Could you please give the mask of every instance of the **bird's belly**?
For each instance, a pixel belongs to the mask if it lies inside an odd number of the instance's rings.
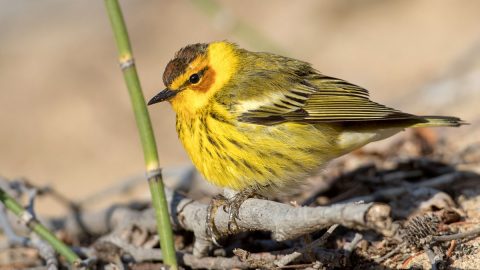
[[[233,124],[220,122],[207,117],[194,120],[190,123],[177,123],[177,128],[181,141],[197,169],[203,174],[207,181],[219,186],[237,190],[243,190],[247,188],[262,190],[276,190],[283,191],[293,186],[298,186],[298,183],[317,171],[324,164],[331,159],[341,154],[336,144],[337,131],[329,126],[320,128],[309,125],[293,123],[286,123],[270,126],[242,123]]]

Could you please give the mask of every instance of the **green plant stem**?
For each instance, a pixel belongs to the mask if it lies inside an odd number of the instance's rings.
[[[117,0],[105,0],[107,10],[113,30],[116,42],[119,52],[119,59],[130,96],[142,144],[153,205],[155,209],[158,233],[165,264],[169,265],[173,269],[178,269],[177,264],[172,230],[164,188],[157,151],[156,145],[150,119],[133,60],[133,56],[125,24],[120,6]]]
[[[0,188],[0,199],[7,209],[14,213],[17,216],[34,232],[47,242],[60,254],[71,264],[77,264],[80,262],[80,258],[64,243],[61,241],[51,232],[36,219],[26,210],[12,197],[6,193],[3,189]]]

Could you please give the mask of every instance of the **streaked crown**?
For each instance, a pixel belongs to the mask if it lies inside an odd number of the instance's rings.
[[[192,61],[198,57],[202,55],[206,55],[208,46],[208,44],[204,43],[198,43],[196,44],[192,44],[185,47],[181,49],[176,53],[174,58],[168,63],[163,74],[163,80],[164,84],[168,87],[172,84],[174,80],[185,72]]]

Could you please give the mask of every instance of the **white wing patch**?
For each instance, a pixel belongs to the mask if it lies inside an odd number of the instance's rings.
[[[249,111],[256,110],[262,107],[269,106],[274,106],[275,103],[280,101],[284,99],[285,95],[281,92],[277,92],[279,93],[272,93],[268,96],[259,96],[259,98],[255,99],[243,100],[237,102],[239,103],[235,106],[235,110],[238,114],[242,114],[245,113]]]

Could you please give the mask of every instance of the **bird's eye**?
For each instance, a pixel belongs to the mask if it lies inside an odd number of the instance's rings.
[[[195,84],[199,82],[200,78],[200,76],[196,73],[194,74],[192,74],[189,78],[189,82],[193,84]]]

